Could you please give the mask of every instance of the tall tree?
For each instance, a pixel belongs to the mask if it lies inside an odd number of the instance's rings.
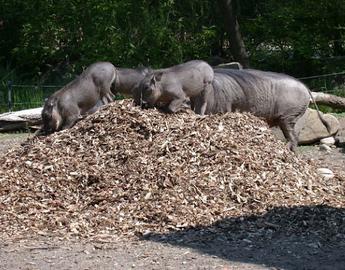
[[[223,16],[225,24],[225,28],[229,36],[230,42],[230,49],[232,54],[236,61],[240,62],[245,68],[249,67],[249,59],[242,36],[240,30],[239,24],[237,18],[237,6],[235,1],[229,0],[217,0],[220,8],[223,13]]]

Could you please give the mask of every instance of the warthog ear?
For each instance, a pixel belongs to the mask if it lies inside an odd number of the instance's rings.
[[[162,77],[163,73],[164,72],[157,72],[155,75],[156,81],[160,81]]]
[[[150,85],[152,86],[153,84],[153,87],[156,83],[156,78],[154,74],[152,74],[150,81]]]

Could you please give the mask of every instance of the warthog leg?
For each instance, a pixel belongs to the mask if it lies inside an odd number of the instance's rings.
[[[113,102],[115,95],[112,94],[112,93],[108,93],[100,99],[102,100],[102,101],[105,106],[107,104]]]
[[[296,152],[296,151],[298,144],[298,138],[294,128],[295,126],[295,121],[290,121],[286,119],[279,122],[279,126],[288,142],[288,146],[291,151]]]
[[[81,115],[81,113],[79,107],[75,106],[71,106],[67,108],[66,108],[62,111],[61,112],[63,121],[60,128],[57,129],[62,130],[67,129],[71,127],[75,124],[75,123],[83,118]]]
[[[198,106],[195,106],[195,113],[200,114],[201,116],[205,115],[205,114],[207,107],[207,101],[212,90],[211,87],[213,86],[209,83],[206,83],[205,86],[204,90],[200,93],[198,103],[199,103]]]
[[[168,107],[168,112],[173,113],[177,112],[184,108],[186,104],[185,103],[186,99],[184,98],[182,99],[175,99],[172,101],[170,103]]]
[[[103,96],[101,99],[101,100],[104,106],[105,105],[109,103],[109,102],[106,96]]]
[[[111,92],[109,92],[109,94],[108,92],[106,96],[109,101],[109,102],[113,102],[114,101],[115,95]]]
[[[104,105],[103,101],[102,100],[98,100],[95,106],[93,107],[85,113],[85,115],[89,115],[94,113],[99,110],[100,107]]]
[[[69,117],[66,119],[61,127],[61,130],[67,129],[72,127],[72,126],[77,123],[76,122],[82,119],[83,119],[83,117],[79,115],[76,115]]]

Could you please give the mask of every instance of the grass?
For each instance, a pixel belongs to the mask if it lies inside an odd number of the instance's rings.
[[[9,81],[13,82],[11,89],[12,89],[12,110],[15,111],[32,108],[39,107],[44,103],[44,99],[49,96],[53,93],[60,88],[60,86],[42,85],[37,85],[37,82],[25,80],[22,80],[20,76],[13,70],[6,68],[0,66],[0,113],[7,112],[9,111],[8,97],[9,93]]]
[[[298,145],[298,152],[300,153],[304,153],[309,152],[315,150],[315,144],[312,144],[308,145]]]
[[[15,111],[26,109],[34,108],[42,106],[44,102],[44,99],[60,88],[59,86],[49,86],[41,85],[43,86],[31,85],[12,85],[12,110]],[[0,85],[0,112],[8,112],[8,87],[3,85],[2,84],[2,88]]]
[[[18,145],[22,142],[23,142],[31,136],[32,136],[32,133],[26,133],[20,132],[22,133],[0,133],[0,154],[6,153],[9,149],[16,145]]]
[[[31,135],[33,134],[29,132],[16,132],[14,133],[0,133],[0,141],[9,140],[24,139],[30,136]]]
[[[331,113],[332,115],[339,119],[345,118],[345,112],[340,112],[342,113]]]

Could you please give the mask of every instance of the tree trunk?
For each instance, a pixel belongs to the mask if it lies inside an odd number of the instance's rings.
[[[320,105],[326,105],[332,107],[332,108],[341,109],[345,110],[345,98],[321,92],[312,92],[312,95],[316,103]]]
[[[223,14],[225,24],[225,28],[229,36],[230,42],[230,49],[233,56],[235,60],[241,63],[244,68],[249,68],[249,59],[240,30],[235,10],[234,5],[236,4],[231,0],[217,0],[220,8]]]

